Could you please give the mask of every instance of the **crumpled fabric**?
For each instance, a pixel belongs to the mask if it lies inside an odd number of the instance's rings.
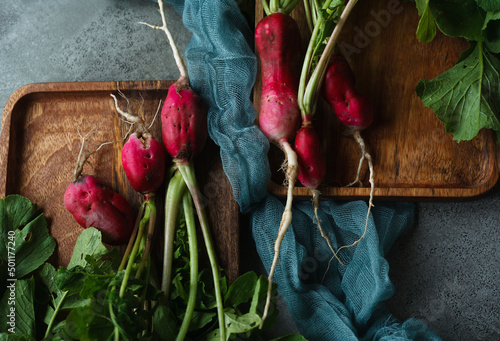
[[[314,220],[312,203],[308,201],[294,201],[292,223],[282,243],[280,261],[273,278],[300,333],[309,340],[385,340],[415,340],[430,341],[441,340],[419,319],[400,321],[388,312],[383,302],[394,294],[394,288],[388,276],[389,266],[384,257],[396,239],[414,224],[415,204],[405,203],[374,203],[365,237],[356,246],[342,249],[339,254],[340,261],[331,260],[332,254],[326,242],[321,236]],[[270,179],[270,170],[267,155],[270,144],[254,123],[256,114],[251,98],[257,70],[257,60],[253,50],[253,36],[251,28],[234,0],[167,0],[182,17],[183,23],[193,34],[185,52],[191,85],[208,104],[208,123],[210,136],[219,147],[224,170],[231,184],[234,196],[242,212],[251,222],[252,234],[259,255],[268,272],[274,255],[273,248],[285,203],[267,192],[267,185]],[[365,201],[338,202],[322,201],[318,212],[321,224],[335,249],[343,245],[350,245],[362,235],[365,228],[367,205]]]

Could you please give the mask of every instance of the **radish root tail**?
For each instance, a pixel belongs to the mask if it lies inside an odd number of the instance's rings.
[[[330,268],[332,260],[335,258],[342,264],[341,260],[337,257],[337,253],[334,249],[328,237],[322,228],[318,213],[319,205],[319,201],[320,191],[316,189],[311,189],[312,195],[312,199],[314,207],[314,218],[321,235],[325,240],[328,246],[332,252],[332,256],[328,263],[327,269],[326,270],[323,276],[322,281],[323,282],[326,275]]]
[[[286,155],[287,168],[286,173],[286,180],[288,185],[287,190],[287,200],[280,224],[276,241],[274,247],[274,256],[268,277],[268,287],[266,301],[262,317],[260,328],[262,328],[265,320],[268,315],[271,301],[272,289],[272,279],[278,262],[280,251],[282,241],[292,221],[292,206],[294,185],[297,178],[299,166],[298,165],[297,156],[295,152],[287,141],[280,141],[281,146]]]
[[[375,187],[373,162],[370,154],[366,150],[364,142],[359,132],[360,131],[354,131],[353,135],[355,139],[361,147],[361,145],[364,151],[362,157],[367,160],[368,165],[370,174],[369,180],[370,186],[370,193],[368,203],[368,207],[365,224],[364,230],[360,238],[351,244],[340,247],[337,251],[335,256],[337,257],[339,252],[343,249],[356,246],[360,242],[364,239],[367,231],[371,209],[374,205],[373,206],[374,187]]]
[[[354,184],[359,184],[360,188],[362,186],[362,182],[360,180],[360,175],[362,166],[365,159],[367,159],[366,155],[371,156],[367,153],[366,149],[366,145],[363,138],[358,130],[354,130],[352,133],[353,137],[358,144],[360,149],[360,158],[359,162],[356,176],[355,180],[347,185],[346,187],[350,187],[356,185]]]
[[[77,128],[78,135],[82,141],[75,168],[73,176],[73,182],[77,180],[82,174],[84,165],[88,161],[89,157],[98,151],[104,146],[110,144],[122,141],[120,138],[120,140],[101,143],[95,150],[89,152],[89,146],[90,140],[96,135],[97,131],[97,127],[93,127],[88,133],[83,136],[81,135],[80,130],[80,122]]]
[[[177,46],[169,29],[168,28],[164,9],[164,5],[162,0],[158,0],[159,10],[162,20],[162,26],[153,25],[143,22],[139,22],[139,23],[147,26],[153,29],[157,29],[163,31],[166,35],[172,50],[175,61],[180,73],[180,78],[187,80],[188,76],[187,69],[181,56]]]

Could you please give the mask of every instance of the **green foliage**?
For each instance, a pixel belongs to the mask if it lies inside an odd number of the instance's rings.
[[[77,240],[69,265],[56,270],[52,265],[46,262],[54,250],[54,241],[48,234],[45,218],[28,199],[17,195],[0,200],[1,235],[5,237],[11,235],[20,238],[21,266],[24,276],[32,275],[26,278],[8,281],[12,286],[12,291],[8,286],[0,301],[0,324],[9,326],[9,313],[15,310],[15,323],[7,333],[0,333],[0,341],[37,340],[112,340],[115,331],[119,329],[121,339],[134,340],[141,334],[141,339],[147,340],[154,336],[163,339],[175,339],[186,308],[189,277],[189,249],[187,234],[183,221],[179,221],[175,242],[174,269],[171,297],[167,302],[162,293],[153,286],[148,278],[129,278],[123,296],[118,293],[126,270],[118,271],[121,257],[115,249],[109,249],[102,244],[101,232],[93,228],[83,229]],[[247,339],[261,340],[259,327],[267,286],[267,279],[250,272],[243,275],[228,287],[226,279],[222,278],[220,282],[226,306],[225,313],[228,340],[238,339],[242,336]],[[211,273],[207,268],[199,272],[198,299],[188,334],[191,340],[211,340],[218,336],[217,309]],[[266,322],[267,329],[275,319],[278,310],[274,310]],[[143,308],[146,301],[155,303],[151,309]],[[292,341],[304,339],[291,336],[283,339]],[[29,257],[32,252],[42,260]],[[140,256],[133,265],[137,267],[140,261]],[[28,232],[34,233],[26,238]]]
[[[52,254],[55,248],[55,241],[49,234],[47,226],[47,222],[43,214],[39,213],[37,207],[28,199],[18,195],[10,195],[0,200],[0,281],[1,285],[0,292],[0,296],[5,291],[7,279],[21,278],[31,273],[43,264]]]
[[[444,122],[446,131],[453,134],[454,140],[472,140],[483,128],[495,130],[499,142],[500,138],[500,62],[495,53],[500,53],[500,2],[493,0],[416,0],[416,6],[421,17],[416,33],[419,41],[428,42],[434,38],[434,23],[442,33],[451,37],[459,37],[467,39],[470,43],[470,48],[462,54],[455,66],[431,80],[421,80],[416,87],[416,93],[422,99],[423,103],[434,111],[439,119]]]

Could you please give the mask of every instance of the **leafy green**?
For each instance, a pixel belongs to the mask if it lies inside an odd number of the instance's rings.
[[[481,7],[479,7],[475,0],[434,0],[430,0],[429,4],[431,12],[440,31],[451,37],[462,37],[468,40],[472,40],[477,41],[481,39],[482,32],[482,28],[484,24],[485,12]]]
[[[55,241],[49,234],[47,226],[47,222],[43,214],[39,213],[37,207],[30,200],[19,195],[10,195],[0,200],[0,282],[2,286],[0,290],[0,294],[4,292],[6,286],[7,278],[22,278],[35,270],[43,264],[52,254],[55,248]],[[10,263],[16,266],[9,266]]]
[[[91,256],[97,258],[104,255],[108,253],[108,249],[103,245],[101,232],[95,228],[91,227],[83,230],[77,239],[76,243],[73,250],[72,256],[68,265],[67,268],[70,269],[76,266],[86,266],[88,262],[86,256]]]
[[[446,130],[454,135],[454,139],[459,141],[472,139],[483,128],[488,128],[500,132],[500,122],[498,116],[500,108],[500,62],[487,51],[482,48],[482,43],[478,43],[469,55],[449,70],[432,80],[419,82],[416,88],[417,95],[421,97],[424,104],[434,110],[439,118],[444,121]]]
[[[35,283],[33,277],[27,279],[10,281],[7,286],[7,288],[0,302],[0,325],[5,326],[9,333],[22,334],[35,338],[35,324],[34,295]]]
[[[417,39],[421,42],[429,42],[433,40],[436,34],[436,26],[429,5],[429,0],[416,0],[416,4],[419,14],[421,18],[418,25],[417,30]]]
[[[491,12],[498,11],[500,11],[500,2],[497,0],[476,0],[477,3],[483,10]]]
[[[447,132],[451,133],[455,141],[469,140],[473,138],[484,128],[494,130],[500,143],[500,62],[495,53],[500,53],[500,2],[495,0],[416,0],[417,11],[421,17],[416,33],[419,41],[428,42],[433,39],[432,27],[435,23],[442,33],[451,37],[459,37],[467,39],[470,44],[470,48],[464,51],[453,67],[431,80],[420,80],[416,87],[416,93],[421,98],[424,105],[432,109],[439,119],[443,121]]]

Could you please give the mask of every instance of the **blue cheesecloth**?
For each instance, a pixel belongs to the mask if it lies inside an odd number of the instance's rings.
[[[339,254],[342,264],[334,260],[327,272],[331,252],[313,221],[313,209],[311,201],[294,201],[292,223],[282,243],[280,259],[273,279],[300,333],[309,340],[343,341],[354,340],[440,340],[421,320],[413,319],[400,322],[386,310],[383,302],[394,294],[394,288],[388,276],[389,266],[384,257],[397,237],[413,226],[415,211],[414,203],[375,203],[364,239],[355,247],[344,249]],[[268,272],[274,255],[273,247],[284,207],[284,202],[268,193],[267,188],[271,174],[268,159],[269,142],[254,123],[256,114],[251,97],[257,70],[257,60],[253,50],[253,33],[235,0],[167,0],[182,17],[184,25],[194,34],[185,51],[191,86],[208,104],[208,123],[210,136],[219,147],[224,171],[231,184],[234,197],[243,213],[249,218],[257,251]],[[349,245],[361,236],[365,227],[367,205],[365,201],[338,202],[321,201],[319,215],[323,228],[335,249],[343,245]]]

